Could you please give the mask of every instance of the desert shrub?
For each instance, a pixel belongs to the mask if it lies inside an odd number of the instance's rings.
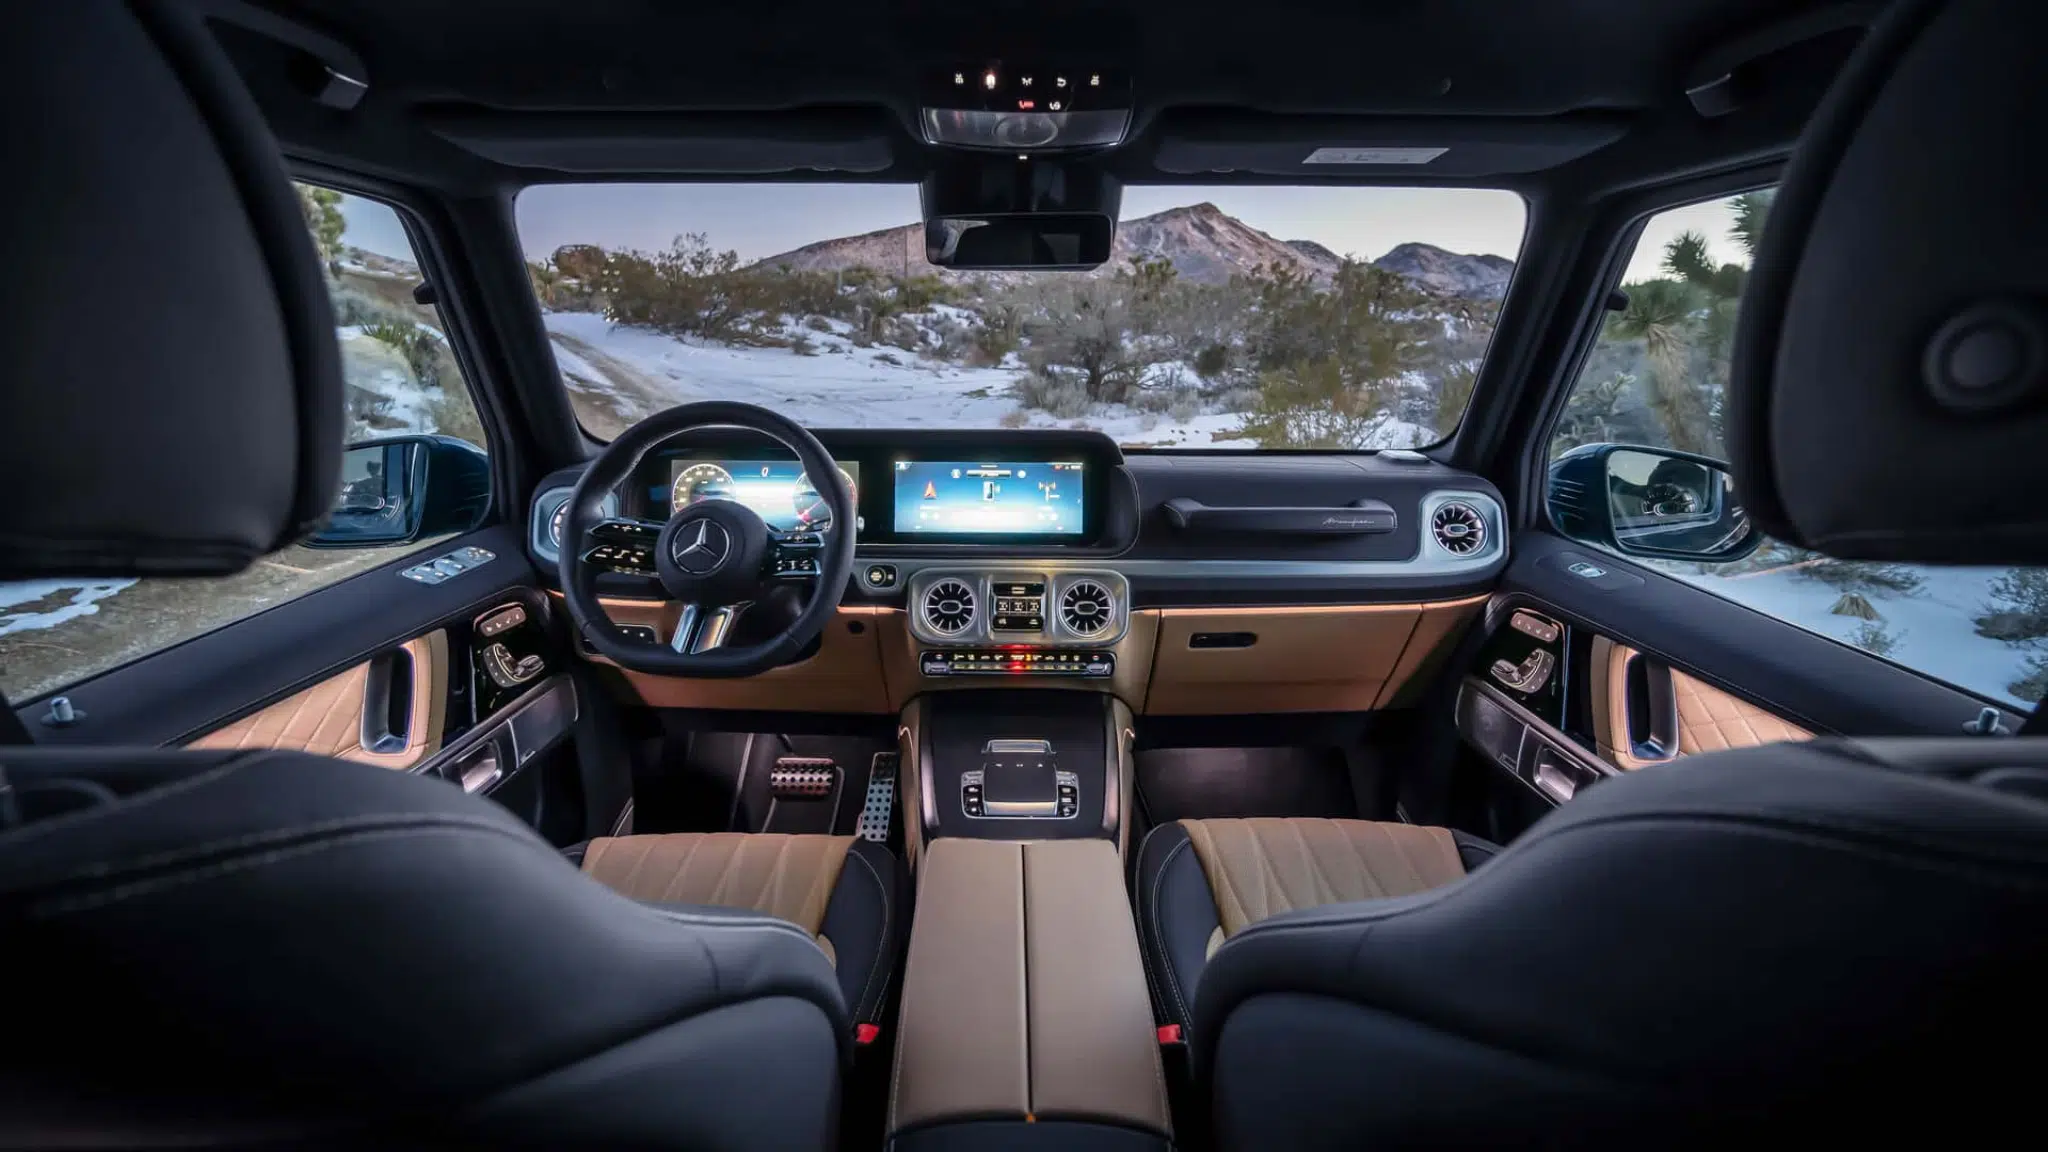
[[[608,252],[598,283],[606,317],[616,323],[647,327],[674,334],[734,342],[762,319],[764,302],[774,295],[762,274],[740,270],[737,252],[713,250],[703,233],[680,236],[668,250],[650,255],[634,252]]]
[[[363,325],[364,334],[393,348],[402,356],[415,380],[425,388],[437,388],[441,385],[444,350],[444,343],[434,332],[408,320],[386,320]]]
[[[294,184],[303,216],[322,262],[331,266],[340,259],[342,247],[342,238],[346,230],[346,218],[341,210],[342,194],[335,190],[303,184]]]
[[[892,353],[881,353],[874,358],[875,362],[892,365],[899,366],[904,362]]]
[[[1168,414],[1176,423],[1186,423],[1201,413],[1201,405],[1194,397],[1190,396],[1176,400],[1168,410]]]
[[[1050,375],[1034,370],[1021,376],[1012,384],[1012,393],[1021,408],[1044,411],[1057,418],[1066,419],[1084,416],[1093,406],[1084,382],[1074,375]]]
[[[1841,591],[1862,593],[1887,592],[1906,594],[1919,590],[1924,584],[1924,578],[1907,566],[1888,563],[1840,560],[1825,558],[1800,568],[1797,573],[1800,578],[1818,581]]]
[[[824,333],[829,333],[833,331],[833,326],[827,317],[820,315],[812,315],[807,317],[804,323],[806,327],[813,331]]]
[[[818,347],[817,342],[803,333],[797,333],[789,338],[788,345],[791,351],[800,356],[817,356]]]
[[[1848,640],[1855,646],[1880,657],[1892,655],[1903,635],[1887,629],[1881,624],[1874,621],[1865,621],[1854,630]]]
[[[1023,428],[1029,424],[1029,414],[1020,408],[1016,408],[1004,413],[999,420],[1000,427],[1010,429]]]
[[[392,417],[393,401],[388,397],[358,386],[350,385],[345,388],[345,413],[350,428],[349,439],[356,439],[401,427],[403,422]]]
[[[1197,351],[1193,361],[1194,370],[1200,376],[1213,379],[1222,376],[1230,366],[1232,349],[1225,343],[1211,343],[1203,346]]]
[[[2048,654],[2036,654],[2028,657],[2023,667],[2023,675],[2009,684],[2007,690],[2017,699],[2031,704],[2040,702],[2048,693]]]
[[[998,365],[1021,344],[1023,326],[1022,317],[1015,308],[1003,305],[986,307],[980,314],[981,323],[972,331],[973,361],[984,366]]]
[[[1309,365],[1269,370],[1261,375],[1259,396],[1233,434],[1268,448],[1322,448],[1353,449],[1378,446],[1379,433],[1391,419],[1383,391],[1368,381],[1356,381],[1349,376],[1344,365],[1332,358]]]
[[[1995,580],[1988,588],[1993,602],[1976,620],[1978,633],[2010,642],[2026,641],[2048,636],[2048,568],[2014,568]]]
[[[430,402],[429,411],[435,430],[442,434],[458,438],[488,451],[489,447],[480,419],[468,395],[459,388],[451,388],[444,386],[436,391]]]

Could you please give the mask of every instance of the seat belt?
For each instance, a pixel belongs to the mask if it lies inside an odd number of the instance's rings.
[[[0,746],[17,745],[32,745],[34,741],[27,727],[19,718],[12,705],[7,702],[4,694],[0,694]]]

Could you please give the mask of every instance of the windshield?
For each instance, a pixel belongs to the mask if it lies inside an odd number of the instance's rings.
[[[1438,443],[1457,427],[1488,345],[1525,225],[1522,200],[1505,190],[1127,187],[1111,261],[1095,272],[947,272],[926,264],[916,188],[898,185],[662,185],[535,186],[518,198],[518,229],[564,381],[582,426],[606,440],[648,414],[682,402],[713,399],[756,402],[819,428],[1099,429],[1129,448],[1336,449],[1414,448]]]

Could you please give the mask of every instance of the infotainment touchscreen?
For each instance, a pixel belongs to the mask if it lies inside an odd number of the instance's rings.
[[[899,535],[1042,535],[1081,536],[1085,531],[1084,499],[1085,463],[1079,462],[898,461],[894,465],[894,532]]]

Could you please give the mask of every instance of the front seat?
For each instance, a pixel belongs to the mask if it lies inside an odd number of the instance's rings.
[[[1315,1149],[1473,1145],[1727,1148],[1818,1139],[1833,1147],[1931,1137],[1945,1147],[2039,1128],[2038,1060],[2028,1057],[2048,1029],[2048,742],[1964,737],[1950,738],[1818,741],[1696,756],[1613,779],[1545,818],[1482,867],[1402,896],[1281,912],[1247,924],[1214,949],[1191,995],[1190,1058],[1220,1147]],[[2048,177],[2036,157],[2048,123],[2036,0],[1908,0],[1876,25],[1821,107],[1787,171],[1749,281],[1733,363],[1727,434],[1745,508],[1774,538],[1841,557],[1933,563],[2048,564]],[[1430,867],[1454,868],[1440,840]]]
[[[0,1077],[0,1142],[13,1146],[428,1145],[684,1148],[826,1148],[834,1142],[842,1072],[854,1050],[850,997],[814,934],[869,891],[863,865],[886,863],[842,843],[742,846],[708,893],[681,869],[639,901],[594,882],[504,809],[433,779],[288,752],[0,748],[0,938],[9,995]],[[192,6],[79,0],[11,12],[0,59],[13,98],[0,103],[9,155],[8,274],[0,283],[8,359],[0,455],[0,578],[218,576],[238,571],[322,521],[335,500],[342,435],[342,384],[331,311],[279,151]],[[834,944],[841,964],[890,934],[871,906],[849,912]],[[585,849],[591,871],[633,850],[630,838]],[[859,985],[887,984],[867,966]]]

